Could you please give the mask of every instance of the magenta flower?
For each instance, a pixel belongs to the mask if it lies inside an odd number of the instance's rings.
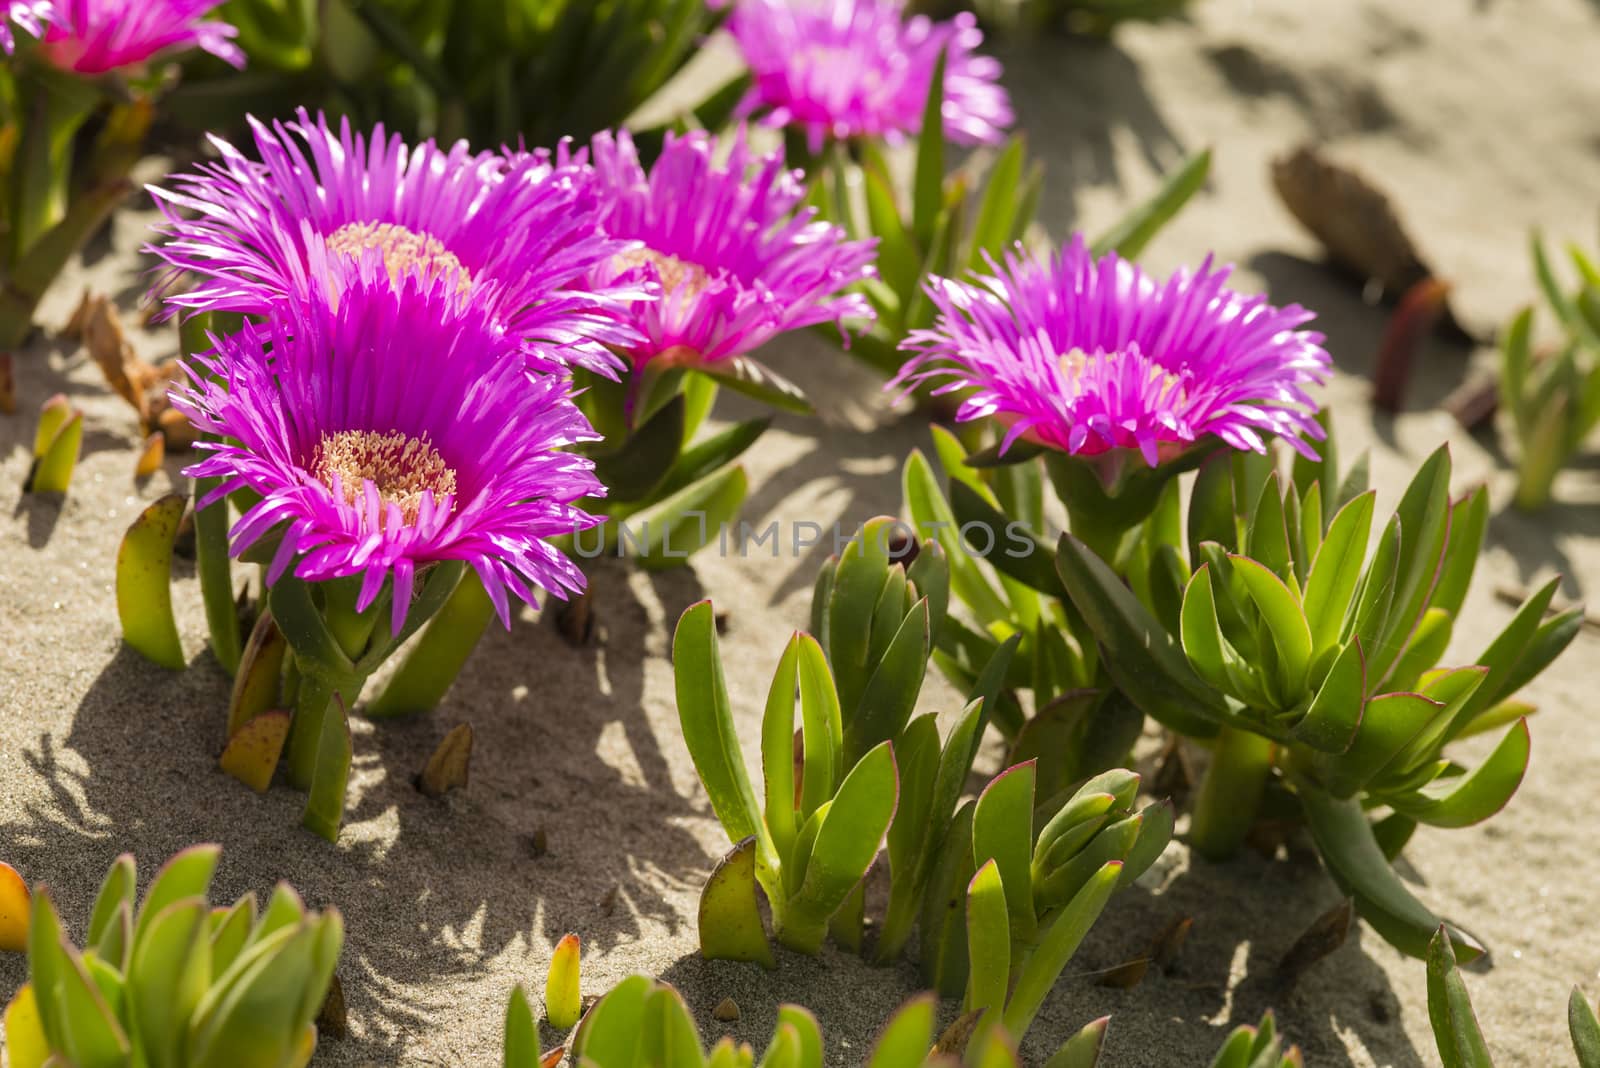
[[[220,5],[223,0],[58,0],[40,53],[56,67],[84,74],[98,74],[143,63],[159,53],[198,47],[241,69],[245,63],[244,53],[231,41],[238,31],[226,22],[205,20],[201,17]]]
[[[165,217],[160,242],[148,249],[173,267],[161,288],[169,305],[196,310],[227,310],[262,316],[293,298],[337,290],[362,258],[382,260],[397,286],[407,277],[444,281],[446,289],[504,325],[536,370],[579,365],[614,376],[617,360],[608,347],[638,340],[625,318],[630,305],[645,294],[630,286],[593,287],[581,280],[623,247],[597,233],[597,206],[586,175],[577,167],[552,165],[548,152],[523,153],[510,160],[497,153],[474,154],[463,140],[445,150],[428,141],[412,148],[379,124],[368,139],[342,122],[337,133],[301,108],[296,122],[265,124],[250,118],[260,162],[248,159],[233,145],[213,139],[222,159],[173,177],[168,188],[150,187]],[[201,281],[184,293],[174,285],[185,271]]]
[[[946,54],[943,108],[944,131],[950,139],[967,144],[998,142],[1014,118],[1007,94],[998,83],[1001,67],[994,58],[974,54],[983,37],[972,14],[963,12],[950,21],[936,22],[924,16],[904,17],[904,0],[815,0],[806,4],[785,0],[738,0],[727,24],[753,76],[753,85],[738,107],[741,115],[762,114],[766,126],[803,128],[812,153],[820,152],[828,139],[881,138],[896,142],[919,133],[935,65],[942,49]]]
[[[1320,334],[1297,329],[1314,317],[1300,306],[1273,307],[1264,296],[1246,296],[1225,288],[1229,267],[1214,268],[1209,256],[1196,273],[1181,269],[1161,285],[1135,265],[1110,252],[1096,260],[1080,236],[1047,262],[1014,251],[992,274],[963,283],[935,277],[927,287],[939,314],[933,329],[914,331],[900,347],[914,353],[892,385],[940,384],[934,393],[963,392],[960,421],[992,416],[1005,428],[1004,448],[1020,437],[1079,456],[1137,448],[1151,467],[1209,434],[1238,449],[1265,451],[1264,436],[1282,436],[1303,453],[1311,449],[1301,438],[1320,439],[1324,434],[1313,418],[1317,408],[1305,388],[1326,382],[1331,364]]]
[[[591,164],[606,234],[635,244],[605,261],[591,280],[601,286],[651,284],[660,288],[661,300],[633,305],[633,319],[643,341],[623,348],[638,366],[652,359],[681,364],[713,364],[752,351],[780,333],[828,321],[872,317],[871,305],[859,294],[840,292],[846,285],[872,276],[873,242],[848,241],[840,228],[816,220],[814,209],[800,207],[805,195],[798,173],[785,168],[782,151],[760,157],[751,154],[741,129],[724,163],[719,163],[716,139],[702,132],[667,136],[663,151],[647,175],[628,132],[602,133],[593,139]]]
[[[514,357],[518,342],[454,297],[449,280],[408,278],[395,288],[380,264],[366,264],[337,301],[321,292],[215,343],[215,352],[193,358],[188,381],[173,385],[170,400],[199,427],[223,440],[198,446],[209,454],[184,472],[191,477],[222,477],[218,495],[246,488],[260,496],[230,532],[235,556],[270,534],[281,538],[266,579],[273,583],[289,569],[308,581],[363,575],[357,606],[363,611],[393,581],[392,626],[398,632],[407,614],[418,571],[438,561],[463,560],[479,575],[503,622],[509,626],[508,591],[531,603],[537,588],[562,598],[585,585],[580,569],[544,539],[591,527],[598,521],[573,505],[578,499],[604,494],[588,460],[562,449],[597,437],[569,397],[566,376],[532,374]]]
[[[12,54],[15,44],[13,26],[36,38],[42,35],[55,16],[51,0],[0,0],[0,50],[7,54]]]

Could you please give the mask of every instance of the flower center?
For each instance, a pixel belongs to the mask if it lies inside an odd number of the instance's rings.
[[[416,272],[430,282],[442,277],[460,295],[465,296],[472,286],[472,273],[434,235],[415,232],[401,225],[393,223],[366,222],[345,224],[328,236],[325,242],[331,251],[357,259],[367,250],[379,250],[391,279],[397,286],[407,273]]]
[[[352,430],[322,435],[310,464],[310,474],[332,490],[341,493],[347,504],[356,505],[364,496],[364,482],[372,481],[384,505],[397,505],[406,524],[415,523],[424,493],[430,491],[436,504],[457,491],[457,474],[425,437],[418,440],[402,432],[387,433]]]
[[[1058,368],[1068,387],[1076,389],[1088,368],[1089,357],[1083,350],[1075,348],[1057,356]],[[1149,382],[1160,383],[1164,392],[1181,402],[1186,396],[1184,377],[1181,373],[1169,372],[1153,364],[1148,370]]]
[[[709,285],[711,279],[707,271],[702,267],[674,256],[646,248],[637,248],[620,253],[613,257],[613,266],[620,273],[647,265],[653,266],[665,294],[680,294],[686,299],[692,299],[701,295]]]

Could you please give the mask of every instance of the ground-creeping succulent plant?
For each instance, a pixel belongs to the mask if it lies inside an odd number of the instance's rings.
[[[64,494],[68,491],[80,454],[83,432],[83,413],[72,406],[65,396],[57,394],[42,405],[33,443],[33,459],[22,492]]]
[[[1575,245],[1568,250],[1582,282],[1576,291],[1568,291],[1556,276],[1540,236],[1531,239],[1536,271],[1547,304],[1564,336],[1552,351],[1536,353],[1531,340],[1535,311],[1527,307],[1514,319],[1503,339],[1500,385],[1501,404],[1507,411],[1518,444],[1516,506],[1525,510],[1538,510],[1550,502],[1555,475],[1581,450],[1600,422],[1600,268]]]
[[[930,648],[930,619],[943,615],[944,561],[937,544],[924,545],[909,568],[893,558],[894,522],[872,520],[822,573],[812,611],[823,641],[797,632],[783,652],[768,699],[762,732],[764,802],[758,803],[738,746],[719,656],[710,601],[691,607],[680,621],[673,648],[680,718],[692,757],[733,846],[703,891],[700,920],[702,950],[709,956],[774,964],[758,905],[757,886],[768,901],[774,935],[789,948],[814,953],[828,935],[854,952],[865,949],[863,878],[887,844],[890,895],[871,953],[882,962],[897,959],[920,921],[924,972],[933,986],[958,997],[967,983],[966,886],[985,862],[999,857],[1013,910],[1008,919],[1020,951],[1033,947],[1044,919],[1069,906],[1088,878],[1108,862],[1126,863],[1130,880],[1150,865],[1171,836],[1171,809],[1164,804],[1134,813],[1139,778],[1120,771],[1099,777],[1074,794],[1036,799],[1034,763],[1019,764],[995,779],[977,801],[960,802],[985,721],[983,710],[1005,673],[1015,642],[1004,643],[975,681],[966,709],[941,744],[935,715],[913,716]],[[1086,930],[1104,902],[1080,905],[1073,914]],[[1044,829],[1034,840],[1036,806]]]
[[[762,1053],[725,1035],[708,1050],[704,1048],[695,1020],[680,995],[671,986],[633,975],[596,1002],[573,1036],[572,1051],[575,1062],[597,1068],[624,1068],[641,1063],[670,1068],[817,1068],[824,1066],[824,1035],[815,1017],[803,1007],[786,1004],[779,1007],[774,1035]],[[936,1033],[937,1001],[930,995],[913,998],[894,1014],[862,1064],[868,1068],[1021,1068],[1014,1041],[998,1026],[976,1035],[970,1029],[974,1019],[965,1016],[942,1035]],[[1068,1040],[1049,1063],[1049,1068],[1093,1068],[1098,1063],[1108,1021],[1101,1018]],[[512,1060],[508,1052],[505,1068],[532,1068],[535,1059]],[[532,1033],[519,1029],[519,1048],[538,1050],[524,1036]],[[510,1018],[518,1015],[516,995],[508,1019],[508,1051],[512,1032]]]
[[[1303,1068],[1304,1061],[1298,1046],[1292,1045],[1285,1049],[1272,1012],[1268,1009],[1258,1025],[1242,1025],[1231,1032],[1211,1064],[1211,1068]]]
[[[1440,1059],[1445,1068],[1493,1068],[1493,1063],[1459,968],[1449,932],[1441,927],[1427,948],[1428,1012]],[[1578,1068],[1600,1068],[1600,1020],[1581,989],[1575,986],[1568,999],[1568,1027]]]
[[[1485,490],[1450,497],[1450,454],[1442,448],[1422,464],[1381,533],[1372,533],[1374,499],[1362,472],[1338,481],[1330,448],[1320,463],[1300,462],[1286,483],[1270,456],[1221,455],[1201,470],[1190,499],[1186,535],[1164,544],[1141,600],[1095,552],[1069,534],[1061,538],[1056,565],[1075,605],[1100,643],[1103,664],[1120,691],[1148,715],[1180,734],[1209,739],[1213,757],[1196,802],[1191,839],[1210,857],[1227,856],[1240,845],[1269,789],[1292,795],[1332,875],[1354,896],[1359,912],[1396,947],[1420,957],[1438,922],[1392,871],[1389,863],[1419,824],[1457,828],[1489,818],[1507,802],[1522,779],[1529,755],[1528,706],[1511,698],[1564,650],[1582,623],[1579,609],[1544,618],[1557,582],[1538,590],[1471,665],[1453,669],[1438,667],[1463,604],[1487,525]],[[1499,730],[1503,737],[1492,753],[1474,769],[1445,756],[1445,747],[1465,735]],[[1457,931],[1459,951],[1476,956],[1482,949]],[[1372,809],[1390,813],[1375,824]]]
[[[966,888],[964,946],[965,1012],[984,1012],[971,1041],[978,1042],[994,1026],[1018,1037],[1025,1035],[1049,992],[1116,889],[1141,875],[1168,845],[1172,831],[1172,809],[1164,803],[1134,814],[1131,810],[1139,779],[1122,770],[1093,779],[1060,805],[1031,844],[1026,830],[1036,817],[1032,763],[1008,769],[992,781],[977,800],[963,829],[970,827],[971,858],[977,869]],[[931,952],[941,973],[927,977],[945,991],[958,970],[950,966],[951,942],[938,927],[923,930],[925,975]]]
[[[71,1065],[75,1068],[139,1068],[160,1065],[188,1068],[252,1065],[264,1068],[303,1068],[316,1046],[315,1019],[330,986],[343,941],[343,923],[337,911],[311,912],[286,884],[280,885],[262,910],[250,894],[228,908],[211,908],[205,897],[221,851],[215,846],[198,846],[178,854],[157,874],[141,901],[135,902],[135,864],[129,855],[116,860],[96,900],[84,949],[76,949],[65,935],[49,893],[42,888],[34,895],[27,945],[30,977],[5,1012],[6,1045],[11,1068]]]

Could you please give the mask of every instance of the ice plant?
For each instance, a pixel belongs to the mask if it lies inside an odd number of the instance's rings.
[[[999,83],[1000,63],[975,51],[984,39],[974,16],[965,12],[946,22],[906,14],[904,0],[816,0],[802,4],[781,0],[736,0],[727,25],[752,75],[752,84],[737,109],[741,115],[759,115],[764,125],[801,131],[812,155],[820,154],[827,143],[868,140],[896,143],[920,133],[930,86],[938,78],[943,99],[938,120],[949,139],[966,144],[998,143],[1014,118],[1008,97]]]
[[[134,858],[124,854],[112,866],[93,905],[85,948],[75,948],[65,935],[52,898],[44,887],[36,891],[28,935],[29,982],[20,987],[4,1014],[6,1046],[11,1068],[64,1064],[119,1068],[159,1064],[213,1065],[247,1063],[268,1068],[303,1068],[318,1044],[314,1021],[328,991],[343,944],[343,922],[337,910],[309,911],[290,886],[280,883],[263,910],[251,893],[228,908],[212,908],[205,898],[221,852],[217,846],[197,846],[176,854],[159,872],[138,902]]]
[[[225,22],[205,19],[223,0],[56,0],[56,14],[43,38],[40,54],[53,66],[81,74],[94,75],[139,66],[162,54],[197,47],[241,69],[246,57],[231,41],[237,31]]]
[[[217,51],[242,66],[243,56],[226,41],[231,27],[199,18],[221,0],[23,0],[0,0],[0,43],[10,55],[0,73],[0,141],[8,145],[8,164],[0,175],[0,200],[8,205],[7,226],[0,238],[0,353],[8,353],[26,340],[38,302],[74,252],[94,234],[128,191],[127,174],[140,157],[157,98],[170,84],[162,61],[196,45]],[[78,141],[86,122],[99,115],[93,140]],[[18,43],[13,28],[21,28],[25,37]]]
[[[774,1033],[758,1060],[755,1049],[724,1035],[710,1050],[704,1050],[697,1025],[685,1001],[673,987],[637,974],[622,981],[595,1004],[580,1027],[573,1044],[574,1057],[597,1068],[619,1068],[636,1063],[636,1049],[667,1050],[660,1062],[673,1068],[814,1068],[823,1068],[825,1045],[819,1024],[811,1011],[793,1004],[779,1005]],[[888,1022],[863,1064],[865,1068],[1014,1068],[1022,1065],[1013,1040],[999,1027],[965,1045],[964,1056],[958,1032],[961,1021],[942,1037],[935,1034],[939,1008],[934,997],[922,994],[903,1005]],[[1050,1063],[1075,1068],[1096,1068],[1108,1022],[1101,1018],[1068,1039]],[[508,1024],[507,1068],[533,1068],[538,1043],[530,1030]],[[521,1018],[514,994],[507,1021]],[[510,1058],[511,1035],[515,1035],[519,1059]]]
[[[1298,1046],[1292,1045],[1285,1049],[1272,1012],[1268,1009],[1258,1025],[1240,1025],[1231,1032],[1211,1063],[1211,1068],[1303,1068],[1304,1060]]]
[[[1583,283],[1576,291],[1566,291],[1555,274],[1539,235],[1532,238],[1534,266],[1546,301],[1564,335],[1557,350],[1535,354],[1531,342],[1534,310],[1527,307],[1514,319],[1502,342],[1503,356],[1500,380],[1501,404],[1508,412],[1518,446],[1516,507],[1532,512],[1548,505],[1557,473],[1582,449],[1600,422],[1600,269],[1580,250],[1573,246],[1568,251]]]
[[[151,250],[172,268],[163,296],[172,308],[267,316],[292,301],[340,293],[365,259],[381,263],[398,288],[410,277],[434,283],[516,337],[529,364],[543,371],[579,365],[612,376],[617,359],[606,346],[630,343],[635,335],[618,319],[638,292],[583,279],[618,254],[623,246],[598,234],[595,202],[580,171],[553,163],[548,153],[503,154],[473,151],[464,140],[445,148],[430,140],[412,146],[379,124],[369,134],[354,132],[346,118],[335,128],[301,108],[290,122],[250,120],[256,159],[217,137],[212,141],[221,157],[149,188],[165,217]],[[196,281],[186,291],[176,284],[185,275]]]
[[[456,299],[448,279],[408,276],[397,289],[381,262],[368,259],[339,293],[312,294],[306,305],[293,303],[266,325],[249,324],[191,360],[190,380],[174,388],[171,401],[213,439],[200,444],[205,456],[185,472],[215,485],[201,510],[232,494],[244,514],[230,531],[233,555],[264,562],[270,613],[294,652],[290,693],[296,711],[287,754],[291,781],[311,790],[306,822],[329,838],[338,831],[350,743],[341,709],[355,704],[367,676],[444,602],[468,567],[501,621],[509,625],[511,598],[532,602],[540,591],[560,598],[583,588],[583,574],[547,540],[595,522],[573,502],[603,493],[588,461],[565,450],[594,437],[559,376],[531,375],[517,355],[518,340]]]
[[[1195,800],[1190,840],[1205,856],[1225,857],[1240,847],[1269,795],[1278,818],[1299,813],[1331,874],[1378,933],[1404,952],[1420,957],[1439,922],[1390,867],[1419,824],[1450,828],[1476,824],[1498,813],[1519,787],[1529,760],[1528,706],[1515,696],[1566,648],[1581,626],[1581,608],[1545,618],[1559,579],[1537,591],[1468,667],[1439,667],[1463,607],[1489,519],[1485,489],[1451,498],[1449,453],[1442,447],[1420,467],[1381,533],[1373,530],[1374,494],[1366,489],[1364,467],[1340,480],[1331,459],[1297,463],[1292,481],[1282,481],[1271,456],[1243,453],[1216,456],[1199,471],[1183,522],[1138,594],[1083,542],[1064,534],[1054,560],[1073,607],[1098,641],[1100,663],[1127,700],[1172,731],[1208,741],[1213,756]],[[1496,732],[1500,742],[1474,767],[1448,749],[1461,737]],[[1483,947],[1452,926],[1460,951],[1477,957]]]
[[[0,0],[0,50],[9,55],[14,51],[16,31],[20,31],[34,38],[40,37],[54,17],[53,0]]]

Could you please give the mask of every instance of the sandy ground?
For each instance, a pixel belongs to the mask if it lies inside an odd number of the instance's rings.
[[[297,828],[301,797],[281,787],[260,800],[215,769],[229,684],[204,650],[202,616],[191,570],[180,571],[176,594],[191,670],[171,675],[121,648],[110,589],[112,551],[135,510],[179,481],[176,463],[143,488],[132,483],[134,419],[70,347],[40,341],[20,357],[22,411],[63,390],[88,413],[83,462],[66,503],[18,497],[33,419],[0,418],[0,482],[11,495],[0,556],[0,857],[53,888],[67,921],[80,933],[98,880],[117,852],[135,851],[147,876],[176,848],[206,839],[226,846],[217,891],[229,897],[289,878],[314,905],[338,904],[349,921],[343,976],[354,1034],[325,1048],[319,1064],[497,1064],[502,1003],[516,980],[538,988],[553,940],[569,930],[584,936],[586,989],[597,993],[632,971],[668,978],[683,990],[707,1031],[762,1042],[782,1000],[812,1005],[827,1028],[831,1064],[856,1064],[890,1009],[916,987],[912,965],[877,970],[829,949],[819,961],[784,955],[776,973],[698,959],[693,919],[699,885],[725,845],[678,736],[667,643],[679,612],[704,595],[732,613],[723,652],[747,741],[786,631],[803,622],[819,557],[697,559],[692,569],[650,577],[611,561],[595,573],[600,641],[574,651],[530,613],[486,640],[436,715],[375,730],[360,724],[347,830],[335,848]],[[1343,375],[1327,390],[1347,457],[1368,443],[1387,507],[1415,462],[1451,437],[1460,487],[1488,478],[1498,507],[1510,490],[1495,444],[1463,437],[1434,405],[1474,353],[1434,344],[1406,417],[1373,418],[1363,379],[1386,315],[1329,272],[1269,191],[1267,160],[1306,137],[1321,139],[1392,188],[1423,248],[1453,282],[1464,319],[1493,326],[1532,296],[1523,238],[1537,224],[1558,237],[1592,241],[1600,148],[1599,10],[1581,0],[1316,5],[1209,0],[1190,23],[1130,28],[1111,46],[1053,41],[1001,49],[1022,121],[1050,172],[1040,218],[1052,237],[1104,225],[1188,149],[1217,148],[1212,185],[1146,255],[1161,270],[1215,252],[1240,266],[1239,283],[1317,308]],[[1177,844],[1149,883],[1119,896],[1049,1000],[1028,1054],[1105,1012],[1114,1015],[1106,1065],[1164,1068],[1205,1063],[1227,1029],[1272,1005],[1313,1066],[1433,1065],[1422,969],[1363,930],[1285,996],[1271,986],[1274,962],[1338,893],[1312,859],[1243,857],[1222,867],[1195,861]],[[1591,712],[1597,639],[1588,633],[1530,691],[1539,704],[1533,766],[1518,798],[1487,827],[1418,834],[1404,868],[1426,902],[1472,927],[1494,948],[1494,965],[1469,980],[1498,1064],[1536,1068],[1568,1063],[1563,1004],[1574,981],[1600,995],[1600,949],[1591,918],[1600,867],[1590,836],[1600,739]],[[898,509],[898,460],[926,437],[920,422],[885,412],[869,375],[805,337],[771,355],[818,397],[826,424],[784,418],[750,458],[750,521],[849,523]],[[1558,483],[1559,505],[1533,520],[1499,512],[1454,653],[1467,662],[1511,612],[1491,591],[1560,570],[1575,597],[1600,584],[1600,478],[1593,458]],[[44,321],[59,326],[85,281],[133,301],[143,216],[131,213],[47,303]],[[467,719],[479,735],[471,789],[439,804],[417,794],[410,781],[442,734]],[[1177,967],[1128,992],[1099,987],[1088,974],[1139,954],[1155,932],[1177,915],[1194,916],[1194,933]],[[0,999],[24,979],[21,957],[0,957]],[[710,1009],[728,995],[744,1009],[738,1025],[714,1024]],[[171,334],[141,336],[152,356],[173,349]],[[940,684],[923,695],[930,710],[954,705]]]

